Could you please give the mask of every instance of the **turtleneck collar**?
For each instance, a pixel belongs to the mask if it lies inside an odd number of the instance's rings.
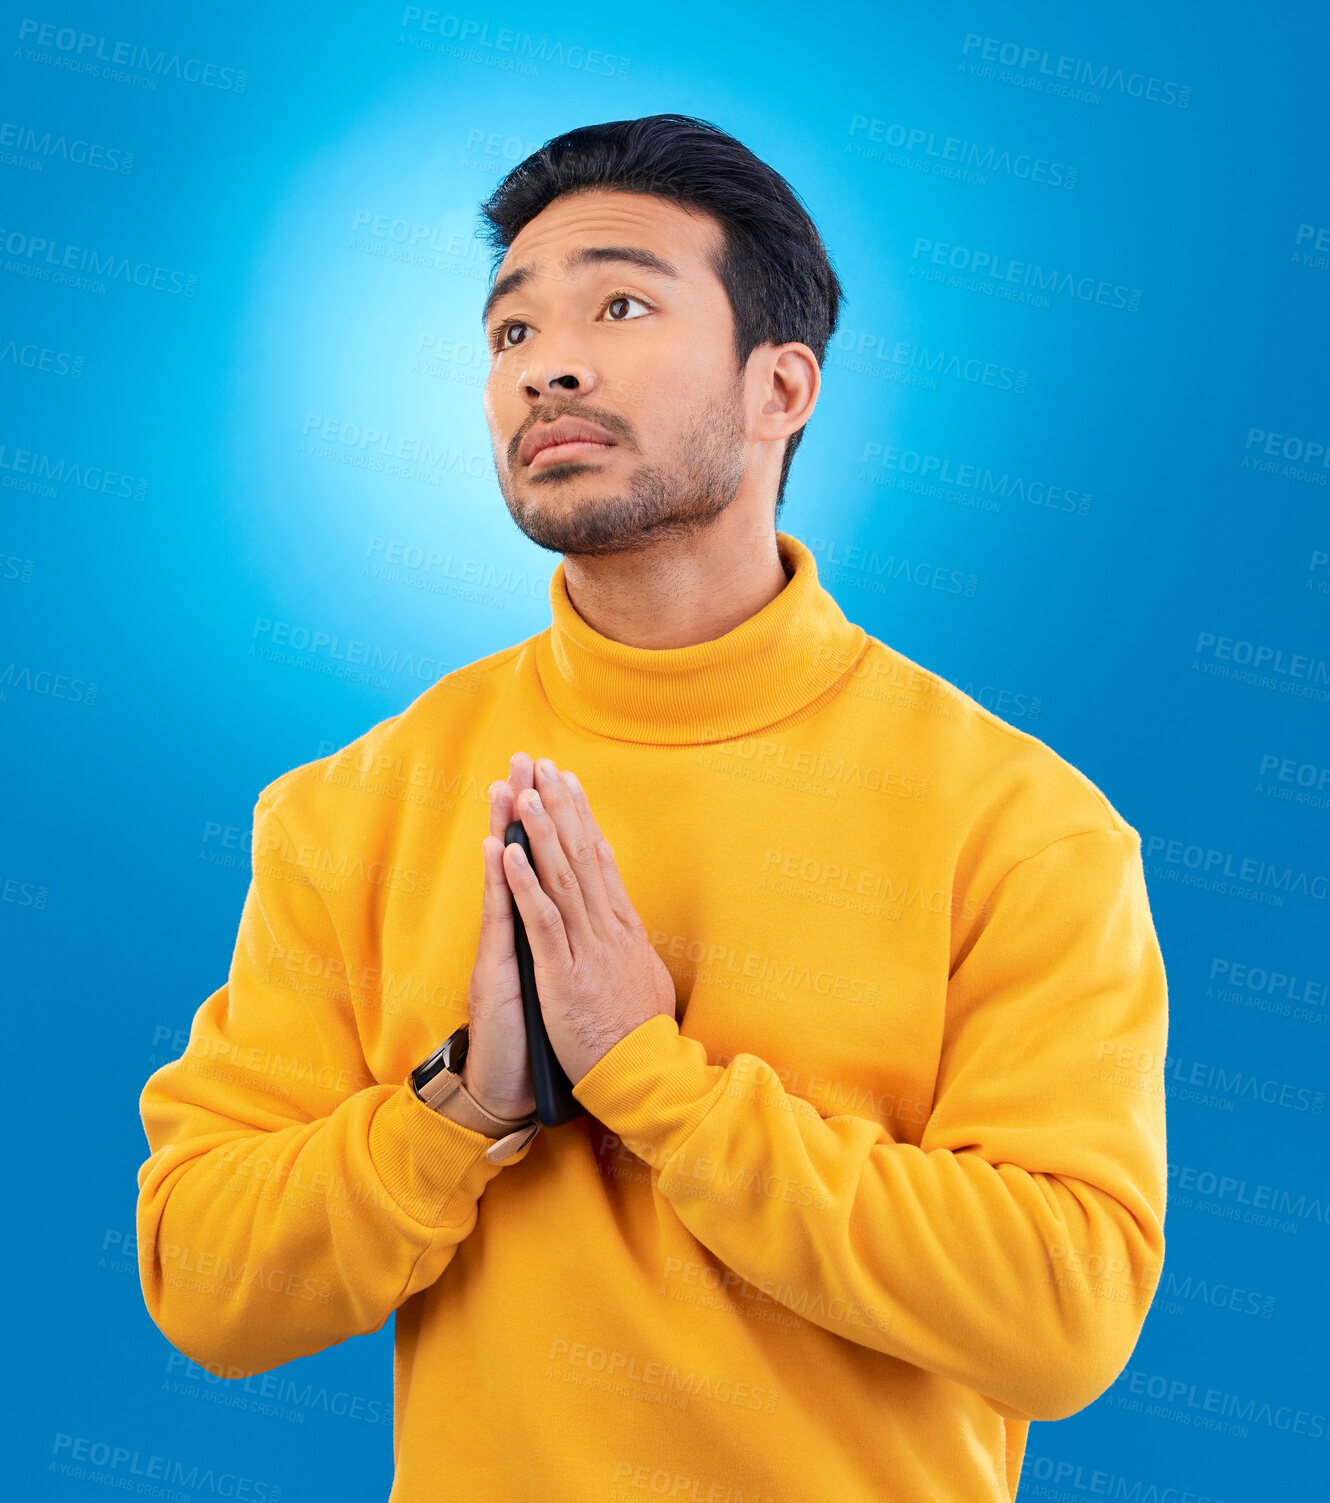
[[[790,578],[784,588],[758,612],[719,638],[679,648],[649,649],[626,645],[600,634],[580,617],[569,598],[562,558],[550,583],[551,626],[535,638],[536,667],[543,688],[558,716],[581,729],[611,739],[658,745],[688,745],[733,739],[756,733],[806,708],[844,678],[865,647],[867,632],[847,619],[835,599],[819,581],[813,553],[797,538],[777,531],[778,551]]]

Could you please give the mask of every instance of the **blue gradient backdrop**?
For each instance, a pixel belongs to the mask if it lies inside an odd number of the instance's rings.
[[[808,542],[847,615],[1046,741],[1089,775],[1139,830],[1171,984],[1168,1263],[1138,1348],[1120,1382],[1073,1420],[1032,1427],[1021,1497],[1311,1498],[1324,1486],[1330,1413],[1324,1362],[1330,1187],[1325,1183],[1330,901],[1330,406],[1327,389],[1330,216],[1325,7],[992,5],[509,6],[456,12],[368,3],[289,8],[5,5],[0,22],[0,723],[6,766],[0,905],[10,1023],[8,1280],[18,1426],[4,1465],[18,1496],[87,1499],[129,1475],[115,1448],[163,1456],[248,1483],[250,1498],[386,1497],[390,1482],[391,1327],[243,1385],[217,1382],[176,1355],[146,1316],[133,1263],[135,1171],[146,1154],[136,1097],[151,1069],[180,1053],[193,1011],[225,978],[250,866],[244,843],[259,788],[400,710],[441,674],[543,629],[554,563],[513,527],[499,493],[480,403],[485,358],[477,321],[489,271],[475,210],[508,168],[547,137],[580,124],[673,110],[716,121],[787,175],[818,221],[849,296],[779,525]],[[114,1458],[92,1476],[62,1472],[77,1442]],[[353,640],[379,665],[358,677],[339,672]]]

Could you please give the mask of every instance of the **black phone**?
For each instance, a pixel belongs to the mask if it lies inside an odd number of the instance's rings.
[[[586,1112],[586,1108],[572,1096],[572,1084],[561,1064],[548,1037],[537,992],[532,952],[515,896],[512,900],[516,955],[519,972],[528,1052],[538,1119],[546,1127],[558,1126]],[[516,843],[521,847],[533,872],[535,867],[529,840],[522,821],[518,819],[508,824],[505,835],[505,846]]]

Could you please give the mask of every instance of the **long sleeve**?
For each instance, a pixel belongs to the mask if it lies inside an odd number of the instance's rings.
[[[1166,1163],[1163,1070],[1167,1028],[1166,983],[1134,830],[1127,827],[1069,834],[1015,865],[998,884],[952,970],[933,1109],[918,1144],[894,1141],[880,1122],[852,1114],[823,1116],[812,1103],[785,1091],[770,1065],[741,1053],[722,1069],[666,1015],[653,1018],[619,1041],[576,1085],[573,1095],[650,1165],[655,1186],[694,1237],[752,1285],[840,1336],[968,1386],[1012,1420],[1054,1420],[1073,1414],[1103,1393],[1124,1368],[1139,1335],[1163,1260]]]
[[[179,1351],[232,1377],[249,1376],[379,1327],[404,1300],[437,1279],[477,1221],[479,1197],[490,1180],[525,1157],[530,1145],[500,1166],[483,1157],[492,1140],[428,1109],[404,1082],[376,1082],[364,1057],[337,933],[323,896],[299,863],[282,857],[293,848],[272,805],[261,798],[254,813],[253,870],[227,982],[198,1007],[184,1055],[154,1072],[141,1094],[140,1111],[151,1154],[138,1171],[137,1234],[141,1286],[152,1319]]]

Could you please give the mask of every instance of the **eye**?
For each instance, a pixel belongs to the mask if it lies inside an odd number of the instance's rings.
[[[491,338],[491,348],[497,352],[516,347],[505,342],[509,331],[515,328],[526,327],[518,320],[508,320],[501,323],[495,330]]]
[[[492,333],[490,341],[491,349],[498,353],[518,347],[525,339],[512,343],[508,343],[507,336],[513,329],[524,329],[529,326],[519,319],[509,319],[500,323]],[[601,306],[602,313],[619,305],[636,304],[648,313],[654,311],[653,306],[637,295],[623,292],[609,294]],[[627,322],[642,314],[611,317],[608,322]]]
[[[623,304],[636,303],[648,312],[652,311],[651,306],[643,299],[627,293],[617,293],[611,295],[606,304],[606,308],[612,308],[616,305]],[[615,322],[628,321],[627,317],[617,317],[610,320]]]

